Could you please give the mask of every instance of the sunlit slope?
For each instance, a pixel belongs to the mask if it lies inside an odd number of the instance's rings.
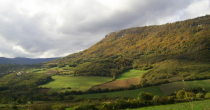
[[[111,77],[115,78],[125,71],[129,69],[134,69],[147,70],[153,68],[149,74],[145,74],[143,82],[141,82],[143,86],[150,85],[155,85],[161,83],[171,82],[184,79],[189,80],[207,78],[210,76],[209,70],[210,54],[210,15],[199,17],[183,21],[179,21],[174,23],[168,23],[163,25],[159,25],[139,27],[131,28],[122,30],[108,34],[106,37],[91,47],[85,50],[51,62],[61,64],[67,64],[75,67],[74,71],[75,75],[86,76],[86,75],[93,76],[104,76]],[[175,64],[177,66],[172,66]]]

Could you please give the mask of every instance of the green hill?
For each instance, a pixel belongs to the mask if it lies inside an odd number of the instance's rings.
[[[124,71],[132,68],[141,70],[145,70],[153,68],[150,72],[144,75],[141,81],[142,86],[155,85],[161,83],[171,82],[181,80],[186,80],[201,79],[210,78],[210,39],[210,14],[205,16],[199,17],[193,19],[189,19],[184,21],[180,21],[173,23],[169,23],[162,25],[157,25],[131,28],[122,30],[108,34],[106,37],[91,47],[81,52],[70,55],[50,62],[51,63],[57,63],[60,65],[69,65],[75,67],[74,71],[74,75],[85,76],[106,76],[115,78]]]

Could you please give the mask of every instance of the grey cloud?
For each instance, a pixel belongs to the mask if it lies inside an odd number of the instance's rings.
[[[192,14],[188,14],[186,10],[190,5],[199,1],[195,0],[178,0],[174,1],[168,0],[149,0],[145,1],[139,0],[122,0],[122,2],[119,0],[119,5],[112,9],[107,5],[103,5],[103,0],[65,0],[61,1],[55,0],[48,0],[44,1],[40,0],[33,1],[38,11],[31,14],[30,10],[19,5],[28,0],[20,0],[18,3],[10,0],[4,4],[0,3],[0,39],[4,39],[0,43],[2,43],[0,50],[0,56],[18,57],[57,57],[65,55],[79,51],[87,48],[94,44],[103,38],[107,33],[120,30],[121,29],[133,27],[171,22],[178,20],[188,19],[188,18],[193,16]],[[194,16],[199,15],[199,13],[195,13]]]

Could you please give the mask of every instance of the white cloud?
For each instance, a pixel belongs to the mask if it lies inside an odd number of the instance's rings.
[[[0,56],[5,57],[58,57],[70,54],[87,48],[94,44],[104,37],[107,33],[126,28],[141,26],[145,25],[164,24],[164,23],[187,19],[207,14],[209,14],[209,0],[175,0],[177,1],[161,0],[156,1],[154,0],[141,1],[133,0],[17,0],[0,0],[0,41],[1,45],[0,50]]]

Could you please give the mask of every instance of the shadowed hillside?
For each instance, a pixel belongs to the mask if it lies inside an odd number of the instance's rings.
[[[16,58],[8,58],[0,57],[0,65],[5,64],[31,64],[40,63],[53,60],[57,59],[59,58],[35,58],[37,59],[25,58],[18,57]]]
[[[169,23],[162,25],[147,26],[141,27],[137,27],[121,30],[117,32],[113,32],[109,34],[103,39],[88,49],[78,53],[72,54],[63,58],[52,61],[50,62],[57,63],[63,65],[67,64],[75,67],[75,75],[88,75],[107,76],[115,78],[124,71],[131,68],[142,70],[145,70],[153,68],[151,71],[143,76],[143,80],[140,81],[143,86],[151,85],[155,85],[161,83],[171,82],[179,80],[186,80],[201,79],[210,78],[210,64],[209,66],[210,58],[210,15],[206,15],[198,18],[175,22],[176,23]]]

